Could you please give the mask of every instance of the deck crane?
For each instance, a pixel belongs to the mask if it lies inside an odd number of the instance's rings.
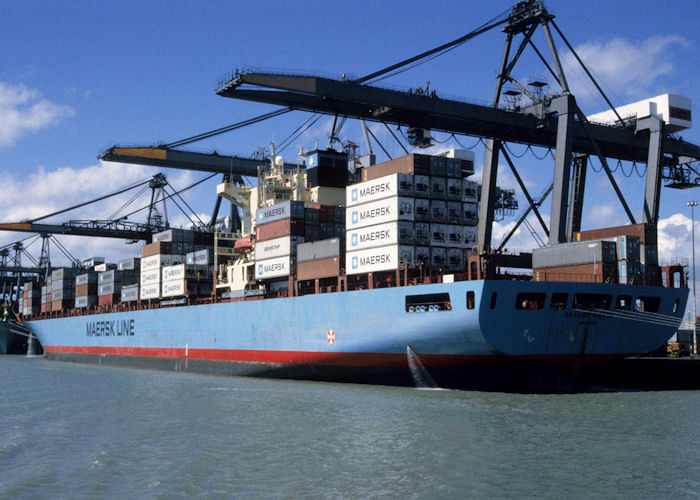
[[[571,241],[575,232],[580,230],[586,165],[589,155],[598,158],[631,223],[636,221],[609,168],[606,158],[647,164],[642,222],[655,229],[646,244],[656,245],[656,226],[659,215],[660,186],[663,179],[678,180],[683,187],[700,185],[696,171],[687,163],[700,161],[700,146],[674,137],[666,123],[655,115],[626,120],[617,115],[618,124],[591,123],[582,112],[568,86],[553,37],[552,26],[589,76],[615,114],[617,112],[554,21],[541,0],[525,0],[517,3],[510,12],[485,24],[463,37],[358,79],[343,77],[337,79],[305,75],[236,71],[233,77],[219,86],[216,92],[219,96],[278,105],[306,111],[395,124],[412,128],[429,129],[478,137],[486,139],[477,248],[482,259],[496,261],[497,253],[491,247],[492,229],[496,207],[496,184],[499,154],[506,154],[506,143],[511,142],[548,148],[555,151],[548,245],[555,245]],[[501,25],[506,39],[492,105],[479,105],[440,97],[435,93],[414,93],[385,88],[370,84],[403,70],[409,65],[447,51],[488,30]],[[538,97],[528,105],[517,109],[504,109],[500,104],[505,85],[513,80],[511,74],[523,51],[532,48],[560,88],[558,94]],[[547,61],[533,41],[533,34],[541,26],[552,62]],[[510,54],[517,37],[522,37],[516,50]],[[650,270],[657,263],[648,261]]]

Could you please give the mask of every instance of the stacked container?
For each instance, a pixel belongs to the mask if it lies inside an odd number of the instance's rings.
[[[41,298],[42,300],[41,289],[35,281],[27,281],[23,287],[23,296],[22,313],[25,315],[33,315],[41,312]]]
[[[534,249],[532,254],[533,272],[533,280],[538,281],[614,282],[617,278],[618,262],[617,253],[617,245],[615,241],[601,240],[589,240],[591,241],[576,242],[554,245],[555,246]]]
[[[343,253],[342,243],[340,237],[299,244],[297,247],[297,280],[306,280],[335,277],[340,275],[340,271],[343,266]]]
[[[290,200],[270,206],[258,209],[256,213],[255,272],[256,280],[288,277],[294,270],[296,251],[297,244],[304,242],[306,212],[302,201]]]
[[[141,300],[156,299],[161,297],[161,287],[162,267],[183,263],[185,258],[182,254],[172,254],[172,242],[159,241],[150,244],[144,245],[142,249],[142,257],[140,261],[140,289],[139,296]]]
[[[85,273],[77,275],[75,281],[76,285],[75,290],[75,308],[83,308],[97,305],[98,301],[97,295],[98,287],[98,274],[94,271],[89,271]]]
[[[134,281],[137,280],[138,272],[134,270],[122,270],[115,269],[98,274],[98,304],[105,305],[119,303],[121,298],[121,292],[123,284],[133,285]]]
[[[396,173],[357,184],[348,187],[346,193],[346,274],[354,274],[398,269],[402,262],[414,263],[414,250],[410,243],[413,233],[413,225],[415,218],[414,187],[413,176],[409,174]]]
[[[347,270],[348,274],[393,269],[400,265],[395,259],[414,265],[421,263],[427,268],[440,268],[459,272],[464,269],[465,253],[475,245],[476,239],[478,184],[461,177],[472,174],[473,168],[464,168],[465,160],[440,156],[427,156],[414,154],[364,169],[363,178],[367,181],[347,187],[347,235]],[[413,203],[413,217],[398,212],[392,221],[378,222],[390,209],[386,204],[389,199],[402,199],[405,211]],[[375,220],[370,224],[363,224],[362,217],[370,217]],[[351,211],[358,220],[353,222]],[[364,251],[351,256],[354,251]],[[381,176],[377,173],[390,174]]]
[[[212,289],[212,281],[208,266],[201,266],[193,264],[181,263],[162,268],[162,279],[161,294],[162,298],[189,297],[199,297],[211,295]]]
[[[75,269],[71,268],[59,268],[52,271],[51,278],[51,311],[58,311],[73,308],[75,296]]]
[[[153,233],[153,243],[170,243],[170,253],[177,255],[184,255],[195,250],[195,232],[190,230],[172,228],[158,233]]]

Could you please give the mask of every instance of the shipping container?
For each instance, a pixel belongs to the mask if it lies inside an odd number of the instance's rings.
[[[75,289],[71,288],[58,288],[51,291],[51,302],[57,300],[70,299],[75,298]]]
[[[580,282],[602,283],[606,282],[613,283],[617,282],[617,267],[616,263],[594,263],[578,265],[541,268],[533,268],[533,281]]]
[[[164,266],[179,264],[184,262],[184,255],[170,254],[158,254],[146,257],[141,259],[140,267],[142,272],[148,270],[159,269]]]
[[[407,221],[398,221],[374,225],[348,231],[347,234],[347,251],[352,251],[385,246],[399,244],[399,223],[412,225],[412,223]]]
[[[396,173],[423,175],[430,175],[430,156],[418,154],[410,154],[405,156],[397,158],[362,169],[362,181],[368,181]]]
[[[430,246],[434,246],[445,247],[447,240],[447,225],[438,223],[430,223]]]
[[[478,233],[478,228],[475,226],[462,226],[463,234],[463,242],[462,246],[465,248],[471,248],[477,245]]]
[[[82,308],[94,306],[98,304],[98,299],[97,295],[85,295],[81,296],[76,296],[75,301],[75,308]]]
[[[639,237],[629,235],[619,236],[611,240],[616,242],[617,254],[618,259],[632,261],[640,261],[641,259],[640,251],[641,245]]]
[[[159,242],[189,242],[194,243],[195,236],[193,231],[191,230],[175,228],[171,228],[157,233],[152,234],[152,240],[154,243]]]
[[[418,265],[422,263],[425,267],[428,267],[430,262],[430,246],[415,246],[415,264]]]
[[[55,312],[65,310],[72,309],[75,303],[74,298],[65,298],[61,300],[52,301],[50,306],[50,310]],[[48,310],[48,304],[47,307]]]
[[[439,247],[430,247],[430,267],[435,269],[436,268],[442,268],[446,267],[446,249]]]
[[[201,297],[211,295],[212,290],[212,286],[211,282],[204,282],[195,280],[179,279],[165,282],[162,284],[161,295],[163,298],[172,297]]]
[[[162,268],[162,282],[173,280],[196,279],[199,277],[203,279],[207,277],[208,271],[204,270],[199,266],[184,264],[179,264],[171,266],[166,266]]]
[[[335,223],[331,222],[321,222],[319,225],[319,236],[320,240],[332,238],[336,236],[335,227]]]
[[[478,197],[479,187],[477,183],[473,181],[466,179],[462,179],[462,202],[470,202],[474,203],[478,201]]]
[[[349,208],[346,212],[346,229],[349,230],[387,222],[402,220],[414,221],[414,202],[413,198],[401,197],[392,197],[365,204],[357,205]]]
[[[261,260],[290,255],[296,255],[297,245],[304,242],[304,238],[300,236],[282,236],[282,237],[261,241],[257,241],[255,244],[255,254],[256,260]]]
[[[289,256],[284,256],[271,259],[261,260],[263,261],[256,260],[255,265],[255,279],[267,279],[288,276],[294,271],[294,260]]]
[[[120,294],[121,290],[121,283],[117,282],[112,282],[108,283],[98,284],[98,296],[109,295]]]
[[[269,223],[286,219],[304,219],[305,215],[304,202],[296,200],[287,200],[270,206],[261,208],[256,211],[255,220],[256,226],[264,225]]]
[[[140,288],[139,285],[133,286],[123,287],[121,291],[121,302],[131,302],[139,300],[139,292]]]
[[[459,248],[461,254],[461,248],[463,248],[463,228],[461,225],[449,224],[446,227],[447,230],[446,235],[446,246],[455,248]]]
[[[142,271],[140,277],[140,284],[142,285],[159,284],[161,281],[161,269],[160,267],[154,268],[146,271]]]
[[[398,251],[399,253],[399,264],[401,268],[405,263],[410,267],[414,267],[415,263],[415,248],[411,245],[399,245]]]
[[[267,240],[284,236],[305,236],[305,226],[304,219],[295,219],[285,218],[266,223],[263,225],[256,225],[256,240],[259,241]]]
[[[154,283],[144,285],[143,282],[140,287],[140,296],[141,300],[156,299],[160,297],[160,290],[161,292],[160,282]]]
[[[618,260],[618,279],[620,284],[644,284],[643,268],[641,263],[637,260]]]
[[[462,202],[462,223],[466,225],[478,225],[478,204],[475,202]]]
[[[431,199],[426,199],[416,198],[414,201],[414,221],[421,221],[430,222],[430,207]]]
[[[67,280],[73,278],[76,274],[77,269],[73,268],[57,268],[52,271],[51,276],[52,280]]]
[[[105,295],[98,295],[98,305],[111,305],[119,303],[121,296],[121,292],[113,294]]]
[[[340,238],[334,238],[305,243],[298,245],[297,250],[297,261],[298,263],[310,261],[322,260],[334,257],[340,257],[342,251]]]
[[[131,270],[119,271],[118,269],[114,269],[102,273],[98,273],[98,284],[102,284],[114,282],[121,282],[119,283],[130,282],[134,280],[134,279],[138,279],[139,272]]]
[[[430,245],[430,224],[426,222],[414,222],[414,243],[417,245]]]
[[[320,239],[320,230],[318,224],[314,226],[306,226],[304,232],[304,242],[316,241]]]
[[[347,166],[340,168],[319,166],[306,169],[306,183],[308,188],[321,187],[344,188],[348,182],[348,175]]]
[[[213,265],[214,261],[214,252],[213,248],[207,248],[205,249],[199,250],[186,254],[185,264],[204,265]]]
[[[414,178],[414,193],[416,197],[421,197],[430,198],[430,176],[426,175],[415,175]]]
[[[447,220],[447,202],[444,200],[430,199],[430,221],[438,223],[445,223]]]
[[[88,269],[100,264],[105,263],[105,257],[91,257],[93,258],[84,259],[82,262],[83,267],[88,268]]]
[[[346,207],[351,207],[357,205],[379,200],[385,198],[397,196],[413,196],[413,176],[404,174],[396,173],[368,181],[348,186],[346,190]]]
[[[392,245],[390,246],[380,247],[350,252],[346,253],[346,275],[354,274],[392,270],[399,269],[399,245]]]
[[[462,179],[462,160],[455,158],[446,158],[446,176],[449,178]]]
[[[334,222],[337,224],[343,224],[343,226],[345,222],[345,218],[346,208],[343,206],[335,206],[334,215]]]
[[[83,285],[90,283],[98,283],[98,274],[93,271],[89,271],[91,272],[84,273],[76,276],[75,281],[76,286]]]
[[[172,242],[156,242],[147,244],[142,247],[142,259],[143,259],[157,255],[165,255],[174,253],[173,248]]]
[[[117,269],[121,271],[128,270],[140,270],[140,258],[136,257],[132,257],[130,258],[124,259],[118,262]]]
[[[75,282],[74,278],[64,278],[66,279],[56,280],[52,281],[52,285],[51,289],[52,291],[57,290],[67,290],[75,288]]]
[[[447,189],[446,178],[442,177],[430,176],[430,199],[446,199]]]
[[[91,295],[97,295],[98,291],[98,283],[84,283],[86,284],[76,285],[75,290],[75,296],[77,297]]]
[[[317,226],[320,222],[320,210],[316,208],[305,208],[305,215],[304,217],[306,226]]]
[[[305,280],[327,278],[339,276],[341,268],[341,260],[340,256],[335,256],[322,259],[311,260],[297,263],[297,280],[301,281]]]
[[[598,263],[613,263],[617,261],[616,243],[614,241],[598,240],[586,241],[560,244],[549,247],[539,248],[533,249],[532,257],[533,261],[533,268],[541,268],[567,266]]]
[[[461,224],[463,219],[463,203],[460,201],[447,201],[447,222],[451,224]]]
[[[107,263],[103,263],[101,264],[95,265],[93,269],[96,272],[105,272],[109,270],[117,268],[115,264]]]
[[[450,271],[459,272],[463,271],[464,269],[463,250],[460,248],[447,248],[446,251],[446,256],[447,266]]]
[[[437,176],[446,177],[446,158],[441,156],[430,156],[430,176]]]
[[[446,198],[449,200],[462,202],[462,182],[460,178],[447,178],[446,183]]]

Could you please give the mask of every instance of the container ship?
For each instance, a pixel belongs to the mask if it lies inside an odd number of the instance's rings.
[[[431,155],[413,153],[381,163],[357,158],[348,149],[318,149],[303,154],[303,165],[289,165],[271,155],[269,163],[257,168],[257,181],[252,187],[230,180],[217,185],[217,194],[240,210],[240,227],[216,234],[178,228],[155,234],[137,257],[109,265],[104,258],[85,261],[83,268],[55,269],[40,291],[41,302],[27,302],[22,321],[36,334],[49,358],[199,372],[386,383],[411,383],[411,368],[421,367],[445,385],[513,380],[534,366],[577,374],[594,363],[647,353],[664,345],[681,323],[688,294],[684,266],[659,264],[657,227],[662,179],[672,180],[673,187],[691,187],[685,163],[700,160],[700,148],[672,135],[691,126],[690,98],[669,94],[586,118],[569,90],[549,27],[556,25],[540,0],[523,1],[487,27],[501,26],[507,38],[493,105],[485,106],[444,98],[428,88],[402,91],[368,83],[403,67],[458,45],[486,30],[485,26],[459,39],[359,79],[237,71],[216,89],[219,96],[286,106],[259,119],[294,109],[405,126],[409,143],[418,149],[431,146],[430,129],[484,138],[486,146],[481,183],[474,182],[474,152],[454,148]],[[499,157],[506,159],[529,204],[513,231],[533,212],[549,237],[548,245],[515,255],[491,246],[494,217],[519,209],[514,191],[497,187]],[[628,225],[585,231],[580,230],[588,159],[598,158],[630,221]],[[528,193],[505,146],[508,141],[553,151],[554,171],[552,186],[536,202]],[[562,92],[543,93],[544,82],[531,81],[532,92],[510,75],[537,27],[544,29],[553,63],[548,68]],[[642,222],[636,221],[605,159],[647,164]],[[141,148],[153,165],[171,166],[172,148]],[[537,208],[550,193],[552,202],[548,229]],[[235,157],[214,159],[233,172]],[[522,34],[523,41],[510,57],[511,42]],[[511,100],[505,107],[498,102],[504,94]]]
[[[487,267],[475,250],[480,185],[472,180],[473,152],[451,149],[442,156],[410,155],[355,171],[357,182],[347,185],[347,155],[333,150],[317,150],[307,154],[305,166],[292,171],[274,162],[263,170],[255,188],[222,183],[216,191],[243,209],[242,229],[237,234],[171,229],[154,235],[152,243],[143,246],[140,256],[109,264],[101,257],[84,261],[84,269],[56,268],[41,289],[40,309],[25,305],[24,323],[37,335],[48,358],[220,374],[410,384],[410,364],[415,360],[444,385],[472,383],[486,372],[491,383],[529,366],[562,367],[575,373],[587,364],[648,352],[665,344],[681,322],[688,291],[684,286],[672,287],[683,270],[666,267],[657,270],[668,274],[667,286],[646,282],[657,276],[648,260],[656,254],[647,225],[642,224],[576,233],[576,241],[510,257],[532,263],[532,276]],[[502,206],[511,203],[512,192],[498,190]]]

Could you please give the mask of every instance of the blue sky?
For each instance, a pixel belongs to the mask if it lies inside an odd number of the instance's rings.
[[[214,92],[220,79],[234,69],[244,67],[338,75],[363,75],[461,36],[513,5],[513,1],[449,1],[429,3],[416,1],[196,2],[9,1],[4,4],[0,37],[0,167],[5,194],[0,201],[0,221],[13,221],[33,217],[94,197],[158,172],[153,168],[98,162],[99,151],[112,145],[152,144],[177,140],[271,111],[272,106],[220,98]],[[699,36],[697,32],[700,3],[684,1],[554,1],[545,2],[564,34],[596,74],[612,102],[619,105],[668,92],[691,97],[695,114],[700,98]],[[444,56],[381,83],[402,88],[429,85],[440,94],[482,103],[490,103],[505,36],[495,29]],[[245,155],[284,139],[310,114],[297,112],[192,145],[193,150]],[[700,195],[696,190],[662,190],[662,258],[690,256],[690,220],[686,201]],[[589,172],[584,228],[626,223],[621,207],[604,175]],[[139,249],[109,240],[86,240],[73,237],[62,240],[77,257],[101,255],[113,260],[137,253]],[[590,87],[572,67],[566,46],[557,38],[572,89],[586,114],[606,109],[603,101],[590,96]],[[531,193],[537,197],[551,181],[551,162],[540,162],[528,153],[517,163]],[[331,120],[325,117],[282,153],[287,161],[296,161],[298,146],[326,145]],[[619,169],[615,175],[638,219],[641,213],[642,180],[635,174],[626,178]],[[215,182],[210,181],[186,196],[196,211],[208,217],[214,202]],[[106,218],[120,203],[112,201],[52,219]],[[528,54],[513,73],[523,81],[546,73]],[[201,178],[202,174],[165,169],[172,184],[181,187]],[[343,128],[343,137],[364,146],[358,124],[352,122]],[[515,237],[510,248],[525,249],[536,246],[525,230]],[[385,130],[373,128],[394,156],[401,151]],[[686,139],[700,145],[700,126],[680,134]],[[512,217],[499,222],[495,232],[497,238],[508,230]],[[516,185],[511,175],[504,173],[498,183],[507,187]],[[0,234],[2,244],[27,235]],[[476,145],[477,166],[483,162],[483,147]],[[460,137],[462,145],[476,144],[474,138]],[[175,216],[173,224],[184,224],[184,216]],[[523,146],[513,145],[514,154],[524,151]],[[546,48],[540,33],[537,46]],[[549,199],[542,210],[549,212]]]

